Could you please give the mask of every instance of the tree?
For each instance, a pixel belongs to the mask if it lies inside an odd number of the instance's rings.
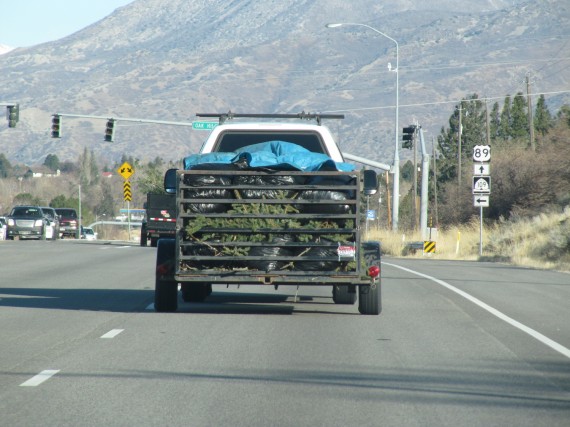
[[[518,92],[514,98],[512,106],[511,115],[511,124],[510,135],[512,138],[517,140],[528,139],[529,133],[527,109],[527,103],[525,98],[522,92]]]
[[[490,133],[491,141],[495,141],[499,137],[500,125],[500,117],[499,106],[498,102],[495,102],[492,108],[490,115]]]
[[[471,157],[473,146],[478,145],[486,144],[486,111],[484,107],[484,103],[479,99],[476,93],[461,101],[461,103],[455,107],[454,111],[449,120],[449,129],[442,128],[438,140],[439,151],[441,154],[438,173],[438,182],[447,182],[457,177],[459,159],[461,158],[462,165],[466,163],[466,159]],[[459,114],[461,114],[461,156],[458,155],[459,146],[458,142],[459,134]]]
[[[543,136],[545,135],[552,126],[552,117],[546,105],[545,98],[543,94],[541,94],[537,102],[534,118],[534,127],[536,132]]]
[[[7,159],[3,153],[0,153],[0,178],[6,178],[12,175],[13,168],[11,164],[8,159]]]
[[[47,167],[51,170],[55,172],[59,169],[60,169],[60,162],[58,157],[54,154],[48,154],[45,159],[43,165]]]
[[[510,139],[511,135],[511,100],[510,95],[507,95],[504,102],[503,107],[500,118],[500,124],[498,134],[500,138],[506,141]]]

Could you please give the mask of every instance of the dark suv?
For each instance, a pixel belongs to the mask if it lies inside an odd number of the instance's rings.
[[[7,218],[7,238],[11,240],[18,239],[37,239],[46,240],[46,231],[49,221],[45,216],[41,208],[37,206],[15,206],[12,210]]]
[[[54,208],[59,217],[60,227],[60,233],[62,238],[68,237],[77,238],[78,236],[78,216],[76,210],[71,208]]]

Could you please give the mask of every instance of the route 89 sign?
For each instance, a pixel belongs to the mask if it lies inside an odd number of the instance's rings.
[[[473,149],[473,160],[476,162],[489,162],[491,157],[491,147],[488,145],[476,145]]]

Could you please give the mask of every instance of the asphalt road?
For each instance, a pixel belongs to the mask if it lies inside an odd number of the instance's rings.
[[[277,291],[270,287],[215,288],[211,298],[203,303],[181,303],[177,313],[155,313],[152,308],[155,249],[128,245],[67,241],[48,242],[0,242],[0,426],[499,426],[570,426],[570,275],[488,263],[386,258],[383,263],[383,313],[379,316],[360,316],[356,306],[333,305],[330,289],[308,288],[281,288]]]

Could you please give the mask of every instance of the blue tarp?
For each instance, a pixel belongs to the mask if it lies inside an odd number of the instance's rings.
[[[197,165],[217,163],[222,164],[239,164],[254,168],[268,168],[280,170],[321,171],[355,171],[354,165],[343,162],[335,162],[327,155],[312,152],[298,145],[283,141],[272,141],[263,143],[250,145],[233,152],[224,152],[190,155],[183,160],[184,169],[194,169]]]

